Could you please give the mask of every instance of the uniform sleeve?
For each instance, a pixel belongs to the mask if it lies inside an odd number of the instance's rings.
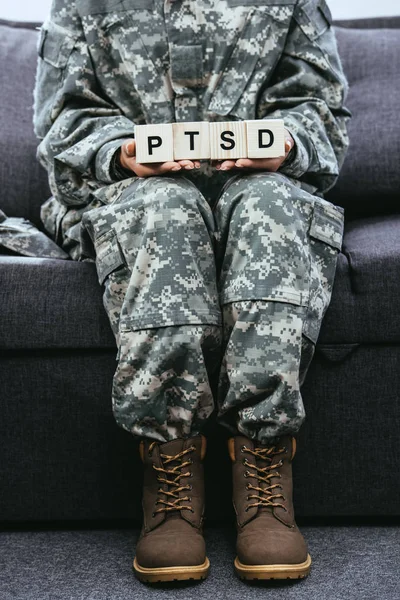
[[[75,2],[68,0],[54,0],[49,18],[42,27],[38,50],[38,60],[34,99],[34,129],[41,142],[38,148],[38,159],[48,171],[51,190],[57,200],[66,205],[84,205],[90,201],[90,193],[105,183],[110,183],[120,178],[113,168],[115,152],[127,138],[134,136],[134,123],[123,115],[121,111],[98,86],[94,69]]]
[[[287,175],[313,185],[321,192],[325,192],[333,186],[338,176],[348,145],[346,123],[351,114],[344,106],[348,88],[339,57],[330,12],[325,0],[299,0],[294,10],[294,14],[282,56],[266,89],[262,91],[260,107],[261,118],[283,118],[286,126],[297,144],[288,161],[284,163],[280,170]]]

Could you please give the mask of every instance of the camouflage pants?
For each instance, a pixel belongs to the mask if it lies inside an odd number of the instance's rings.
[[[343,227],[343,210],[303,190],[297,182],[280,174],[254,173],[234,175],[228,182],[213,209],[194,183],[181,175],[133,179],[115,203],[90,211],[83,216],[94,243],[99,281],[105,284],[104,303],[118,344],[118,363],[113,382],[113,411],[118,424],[134,434],[164,441],[197,434],[213,411],[215,396],[219,421],[231,429],[263,442],[275,441],[280,435],[297,432],[305,415],[300,389],[313,355],[322,319],[330,300],[338,252],[341,246]]]

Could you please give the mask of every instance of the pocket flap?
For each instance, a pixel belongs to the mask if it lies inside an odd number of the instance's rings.
[[[99,283],[102,285],[106,278],[109,274],[125,264],[116,235],[112,230],[102,235],[98,240],[95,241],[96,259],[96,265]]]
[[[304,33],[311,41],[315,40],[325,32],[332,25],[332,18],[330,10],[325,0],[310,0],[303,5],[296,8],[294,12],[294,17]]]
[[[108,14],[108,13],[125,11],[142,9],[153,10],[154,6],[154,0],[81,0],[78,9],[80,16],[84,16],[98,14]]]
[[[344,213],[343,209],[327,202],[322,204],[322,201],[316,200],[314,205],[313,214],[310,227],[309,235],[339,250],[341,249],[342,245],[344,222]]]
[[[76,42],[78,36],[50,21],[47,21],[41,28],[40,41],[39,39],[38,51],[39,57],[54,67],[61,69],[65,67]]]

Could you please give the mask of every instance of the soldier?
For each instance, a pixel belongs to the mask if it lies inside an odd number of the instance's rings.
[[[238,527],[236,571],[243,579],[295,578],[307,576],[311,562],[305,542],[295,523],[292,502],[291,464],[296,451],[295,436],[305,416],[300,389],[312,358],[322,319],[328,305],[343,231],[343,210],[322,198],[335,183],[347,148],[345,96],[347,91],[326,0],[54,0],[49,20],[42,26],[35,97],[35,130],[41,140],[37,156],[48,171],[53,197],[43,205],[42,218],[47,229],[74,260],[95,260],[100,284],[104,284],[104,303],[118,346],[118,363],[113,382],[112,410],[119,425],[141,439],[140,451],[145,471],[143,501],[144,523],[134,562],[135,574],[144,581],[205,578],[209,568],[202,531],[204,502],[202,461],[207,447],[202,428],[213,412],[215,395],[219,421],[233,433],[228,445],[233,465],[233,497]],[[135,124],[257,119],[284,118],[286,129],[286,155],[278,159],[241,159],[217,163],[183,160],[140,166],[135,159]],[[217,390],[211,384],[219,374]]]

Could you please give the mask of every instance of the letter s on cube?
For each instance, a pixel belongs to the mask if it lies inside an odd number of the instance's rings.
[[[263,158],[276,158],[285,155],[285,136],[284,123],[283,119],[267,119],[263,120],[246,120],[247,132],[247,156],[252,159]]]
[[[173,131],[172,124],[161,124],[135,125],[136,157],[137,163],[156,163],[170,161],[174,161],[173,138]]]
[[[236,121],[228,122],[210,122],[210,146],[211,154],[210,158],[214,160],[221,160],[242,158],[247,156],[246,130],[246,126],[245,122]]]

